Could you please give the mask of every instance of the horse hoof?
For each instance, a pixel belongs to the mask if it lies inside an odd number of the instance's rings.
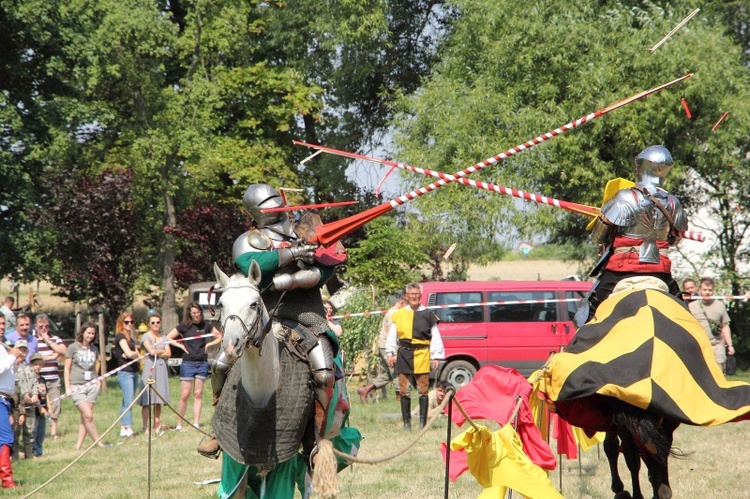
[[[672,498],[672,494],[671,489],[668,485],[664,484],[661,484],[658,490],[658,494],[657,499],[670,499]]]
[[[613,480],[611,487],[611,491],[616,494],[620,494],[624,491],[624,485],[622,481],[620,480]],[[615,496],[617,499],[617,495]]]
[[[614,499],[632,499],[632,498],[631,494],[627,491],[622,491],[615,494]]]

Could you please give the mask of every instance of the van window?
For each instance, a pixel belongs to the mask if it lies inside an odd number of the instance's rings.
[[[499,305],[490,305],[490,322],[552,322],[557,321],[557,303],[552,302],[548,303],[534,303]],[[489,292],[487,301],[543,300],[553,300],[557,297],[554,291],[544,292]]]
[[[566,319],[570,321],[574,321],[576,312],[584,303],[587,293],[576,291],[566,291],[565,296],[566,299],[576,299],[579,301],[574,301],[566,302],[566,307],[568,319]]]
[[[452,323],[479,322],[483,322],[483,313],[482,306],[472,306],[468,307],[462,307],[438,309],[433,310],[441,322]],[[428,305],[447,305],[465,303],[477,303],[482,302],[482,296],[481,292],[448,292],[446,293],[440,293],[430,294],[429,298]]]

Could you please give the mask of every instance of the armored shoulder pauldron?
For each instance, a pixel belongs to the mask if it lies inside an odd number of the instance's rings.
[[[255,249],[261,251],[266,251],[272,247],[272,243],[270,237],[265,234],[258,229],[254,229],[248,232],[247,240],[250,246]]]

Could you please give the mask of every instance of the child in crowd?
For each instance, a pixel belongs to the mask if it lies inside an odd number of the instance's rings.
[[[22,436],[24,456],[27,459],[31,459],[33,454],[34,434],[36,419],[36,407],[39,402],[39,387],[37,381],[38,375],[30,364],[26,363],[24,355],[28,353],[28,343],[24,340],[17,340],[15,345],[22,353],[16,365],[16,389],[18,400],[18,409],[19,415],[16,430],[16,444],[20,443]],[[41,361],[41,356],[38,357]]]
[[[44,363],[44,358],[40,353],[36,353],[31,356],[30,361],[31,365],[36,376],[36,389],[38,396],[38,401],[35,407],[35,414],[36,418],[33,437],[33,457],[41,457],[43,453],[43,444],[45,437],[47,420],[50,416],[51,412],[48,403],[46,382],[41,374],[41,370]]]

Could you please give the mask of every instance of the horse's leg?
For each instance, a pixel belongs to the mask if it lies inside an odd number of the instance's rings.
[[[640,489],[640,482],[639,477],[641,458],[633,436],[632,434],[622,430],[620,437],[622,441],[624,458],[629,471],[631,475],[632,489],[633,489],[632,494],[633,499],[644,499]]]
[[[658,432],[662,438],[655,450],[655,454],[649,454],[645,460],[649,471],[649,480],[653,488],[653,499],[669,499],[673,496],[669,483],[668,470],[668,461],[669,455],[673,441],[673,433],[680,424],[673,421],[664,420],[658,428]]]
[[[611,431],[607,432],[603,444],[604,450],[608,460],[611,476],[611,489],[616,495],[621,494],[624,490],[624,485],[619,475],[617,463],[619,456],[619,439],[616,432]]]

